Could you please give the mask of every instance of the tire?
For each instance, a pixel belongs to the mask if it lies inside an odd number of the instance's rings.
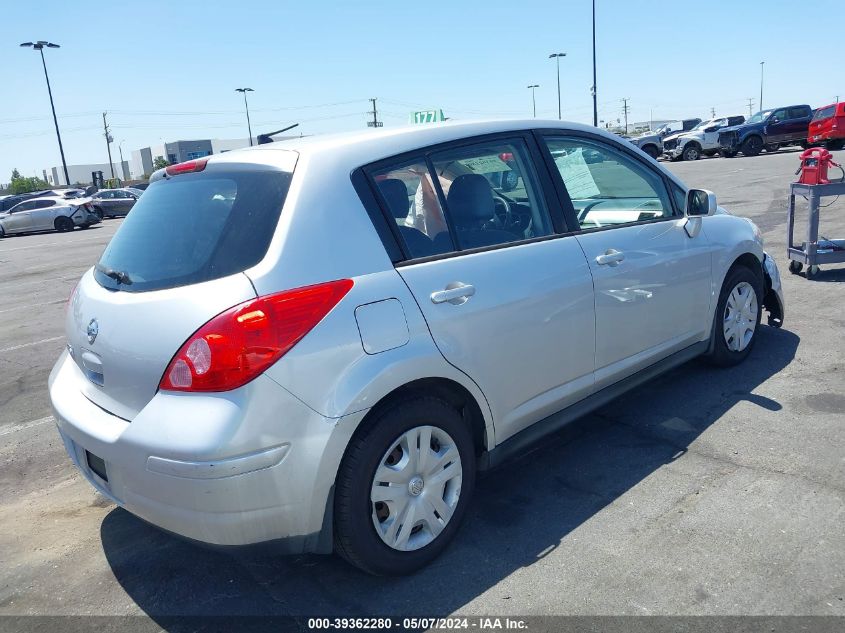
[[[700,159],[701,155],[701,147],[696,142],[691,142],[686,145],[683,151],[682,155],[683,161],[694,161]]]
[[[765,145],[765,150],[769,153],[773,153],[778,151],[780,147],[778,144],[769,144]]]
[[[708,150],[706,151],[702,151],[703,156],[708,157],[712,157],[718,154],[718,150]]]
[[[763,140],[758,136],[750,136],[742,143],[740,151],[742,152],[744,156],[758,156],[764,147]]]
[[[85,224],[80,226],[80,229],[85,230],[90,228],[92,226],[89,224]]]
[[[801,148],[805,150],[809,148],[810,147],[810,143],[805,140],[803,140],[798,143]]]
[[[842,150],[845,145],[845,139],[838,139],[836,140],[827,141],[825,145],[826,149],[830,151],[837,151]]]
[[[6,236],[5,231],[1,225],[0,227],[0,238],[5,238]]]
[[[807,267],[805,274],[807,280],[817,277],[820,271],[820,267],[817,265],[812,265]]]
[[[728,273],[723,284],[714,318],[713,348],[709,355],[709,361],[718,366],[727,367],[736,365],[745,360],[753,347],[761,319],[763,300],[763,288],[761,278],[746,266],[735,265]],[[744,303],[749,292],[754,292],[750,307]]]
[[[654,145],[648,144],[641,149],[648,155],[652,158],[656,160],[658,158],[659,154],[658,148]]]
[[[719,150],[720,155],[724,158],[732,158],[736,156],[738,151],[734,150],[726,150],[722,149],[724,150]]]
[[[352,439],[341,462],[336,482],[334,502],[334,529],[335,551],[353,565],[374,575],[405,575],[422,568],[443,552],[459,528],[474,488],[475,474],[475,450],[470,430],[457,410],[438,398],[422,396],[398,402],[379,413]],[[431,433],[426,461],[438,460],[441,468],[420,473],[412,466],[413,454],[409,449],[421,434]],[[437,484],[427,487],[424,479],[443,478],[448,471],[450,476],[440,489]],[[414,525],[409,529],[397,521],[407,519],[408,512],[413,512]],[[390,477],[394,485],[385,485],[380,477]],[[393,466],[404,461],[407,466],[399,470]],[[376,493],[383,500],[373,500],[373,491],[382,490]],[[440,457],[431,454],[435,447]],[[441,518],[451,511],[447,520]]]
[[[56,218],[54,222],[54,228],[59,232],[65,232],[72,231],[74,227],[73,221],[69,217],[61,216]]]
[[[101,207],[95,205],[94,209],[95,213],[99,218],[102,221],[104,218],[104,213]]]

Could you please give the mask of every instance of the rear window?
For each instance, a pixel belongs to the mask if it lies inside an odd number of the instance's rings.
[[[276,227],[293,174],[272,168],[228,164],[219,166],[209,165],[204,172],[182,174],[158,180],[152,183],[135,205],[103,253],[95,269],[95,277],[100,285],[110,289],[132,292],[142,292],[200,283],[244,271],[256,264],[265,256]]]
[[[813,121],[826,119],[834,116],[835,106],[831,105],[831,106],[823,108],[818,109],[814,114]]]

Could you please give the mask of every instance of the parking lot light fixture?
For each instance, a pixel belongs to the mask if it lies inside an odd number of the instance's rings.
[[[247,95],[246,93],[254,91],[253,89],[246,87],[248,88],[237,88],[236,91],[243,93],[247,122],[248,126],[249,140],[249,145],[253,147],[253,140],[251,131],[251,127],[248,108]]]
[[[48,74],[47,72],[46,63],[43,52],[43,48],[60,48],[60,45],[46,41],[38,41],[36,42],[25,42],[20,44],[21,47],[28,47],[40,52],[46,80],[53,118],[55,126],[65,179],[65,184],[69,186],[70,184],[69,176],[61,138]]]
[[[564,57],[568,54],[564,53],[553,53],[549,55],[549,59],[554,58],[556,59],[557,73],[557,85],[558,107],[558,117],[560,121],[562,119],[561,108],[561,98],[560,75],[560,67],[559,63],[561,57]]]
[[[531,89],[532,97],[533,117],[536,118],[536,108],[535,89],[540,86],[538,85],[540,84],[533,84],[526,87],[529,89]]]

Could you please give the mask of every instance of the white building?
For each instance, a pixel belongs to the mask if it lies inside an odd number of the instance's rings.
[[[112,166],[107,163],[100,164],[67,165],[70,182],[65,182],[63,166],[53,167],[45,171],[48,183],[54,186],[73,185],[78,183],[87,185],[93,183],[92,172],[101,171],[105,180],[110,179],[112,172]],[[124,179],[129,172],[129,165],[128,161],[123,161],[122,166],[120,161],[113,162],[114,174],[116,178]]]

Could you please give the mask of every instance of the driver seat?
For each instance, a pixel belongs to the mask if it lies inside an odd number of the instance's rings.
[[[465,249],[477,248],[502,244],[519,240],[519,236],[506,230],[489,227],[489,223],[494,222],[495,206],[492,188],[488,180],[480,174],[462,174],[453,181],[449,189],[446,202],[457,236],[460,248]]]

